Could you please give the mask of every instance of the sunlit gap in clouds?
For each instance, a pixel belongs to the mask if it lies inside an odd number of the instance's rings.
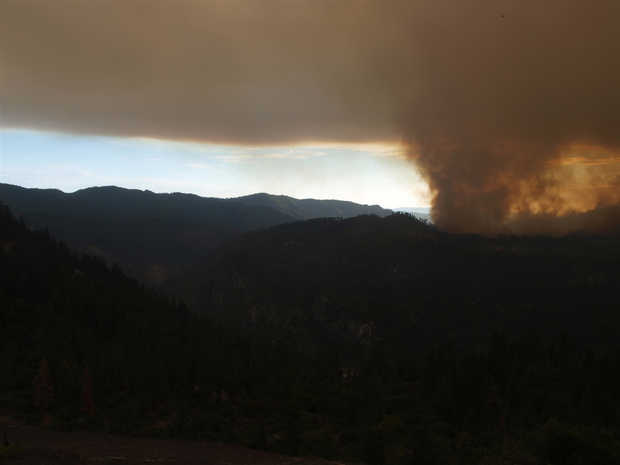
[[[299,198],[340,199],[392,208],[401,207],[426,207],[430,202],[427,186],[407,159],[401,146],[390,144],[344,144],[315,142],[296,145],[247,146],[213,144],[145,138],[130,138],[78,135],[42,131],[3,129],[0,133],[0,182],[30,187],[58,188],[66,192],[96,185],[116,185],[128,188],[147,189],[157,192],[189,192],[204,196],[231,197],[260,192],[288,195]]]

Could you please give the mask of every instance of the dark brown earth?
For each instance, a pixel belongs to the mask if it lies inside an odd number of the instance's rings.
[[[0,464],[21,465],[76,465],[80,464],[99,465],[134,465],[138,464],[187,465],[241,465],[252,464],[275,465],[335,465],[339,463],[316,458],[298,457],[289,457],[228,444],[200,441],[139,438],[120,436],[94,432],[61,432],[25,425],[8,417],[0,417],[0,434],[6,432],[6,436],[11,445],[7,447],[2,444],[4,438],[0,437]]]

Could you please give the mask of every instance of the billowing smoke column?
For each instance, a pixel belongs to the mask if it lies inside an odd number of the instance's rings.
[[[368,142],[374,141],[403,143],[432,190],[434,219],[440,227],[454,231],[494,233],[507,231],[564,233],[585,228],[600,232],[613,228],[620,197],[620,5],[617,0],[375,0],[243,0],[156,2],[137,0],[87,2],[80,0],[6,0],[0,3],[1,125],[127,136],[142,136],[242,144],[293,143],[312,141]]]
[[[419,43],[427,43],[425,87],[412,107],[409,127],[413,147],[412,156],[427,179],[434,194],[433,212],[437,224],[450,230],[493,232],[511,231],[555,233],[583,228],[592,219],[584,215],[582,224],[575,214],[618,203],[620,199],[620,172],[617,153],[620,146],[620,85],[620,56],[610,50],[620,39],[620,7],[612,2],[475,2],[466,10],[442,20],[442,27],[420,37]],[[492,21],[485,13],[499,9],[497,21]],[[571,217],[570,221],[552,221],[558,215]],[[595,229],[602,230],[608,226],[598,220]],[[415,108],[423,108],[427,114],[419,113]]]

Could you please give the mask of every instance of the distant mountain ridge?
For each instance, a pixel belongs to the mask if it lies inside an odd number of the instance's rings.
[[[250,206],[265,206],[273,208],[297,219],[302,220],[325,217],[338,217],[347,218],[362,215],[376,215],[382,217],[392,214],[391,210],[385,209],[377,205],[363,205],[348,201],[335,200],[297,199],[289,196],[281,195],[273,195],[265,193],[258,193],[251,195],[228,199],[228,200],[238,202]]]
[[[291,197],[257,194],[237,198],[221,199],[181,193],[162,194],[113,186],[87,188],[71,193],[65,193],[56,189],[35,189],[0,183],[0,200],[31,227],[46,228],[55,236],[77,249],[93,253],[120,264],[131,274],[149,282],[160,283],[195,261],[202,259],[224,242],[245,232],[296,221],[320,217],[349,217],[365,214],[385,216],[392,212],[378,207],[333,200],[295,199]]]

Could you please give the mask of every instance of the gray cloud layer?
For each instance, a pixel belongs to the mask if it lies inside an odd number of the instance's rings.
[[[583,211],[620,202],[620,171],[605,161],[587,169],[560,163],[574,143],[582,144],[581,158],[602,153],[611,160],[620,150],[620,3],[616,0],[395,0],[225,0],[217,1],[115,0],[3,0],[0,4],[0,94],[3,125],[103,134],[254,144],[312,141],[403,141],[411,146],[411,156],[433,189],[435,220],[450,230],[499,231],[516,218],[535,213],[554,216],[570,210]]]

